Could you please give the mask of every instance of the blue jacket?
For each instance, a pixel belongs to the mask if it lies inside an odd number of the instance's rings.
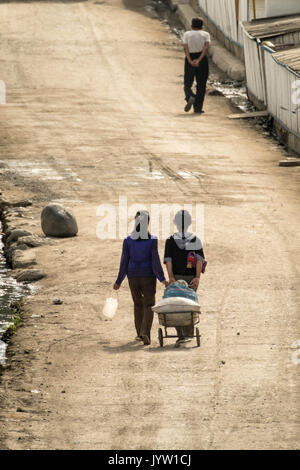
[[[148,239],[144,240],[135,240],[128,236],[123,242],[123,246],[119,272],[116,283],[120,286],[126,275],[128,278],[139,277],[156,277],[159,281],[163,282],[165,278],[159,257],[158,250],[158,241],[156,237],[152,236]]]

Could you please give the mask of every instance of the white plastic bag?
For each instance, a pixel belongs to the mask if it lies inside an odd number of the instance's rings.
[[[118,301],[116,298],[110,297],[108,298],[107,298],[102,311],[103,317],[108,320],[112,320],[116,313],[118,305]]]

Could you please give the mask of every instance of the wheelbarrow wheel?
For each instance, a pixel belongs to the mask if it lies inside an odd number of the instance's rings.
[[[160,347],[163,347],[163,332],[161,328],[159,328],[158,331],[158,336]]]
[[[200,329],[196,328],[196,336],[197,346],[200,347],[200,335],[199,330]]]

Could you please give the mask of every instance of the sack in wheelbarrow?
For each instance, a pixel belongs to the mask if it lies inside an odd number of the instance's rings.
[[[174,313],[193,312],[200,313],[200,305],[193,300],[183,297],[169,297],[161,300],[156,305],[152,307],[152,310],[157,313]]]
[[[159,324],[166,327],[185,327],[199,323],[199,312],[194,312],[188,311],[190,312],[182,312],[162,313],[158,313],[158,316]]]

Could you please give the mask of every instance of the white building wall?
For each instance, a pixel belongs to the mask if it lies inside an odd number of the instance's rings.
[[[210,19],[224,34],[229,40],[242,44],[243,35],[239,22],[248,20],[248,6],[249,0],[239,0],[239,17],[237,22],[235,0],[198,0],[200,7],[203,11]]]
[[[235,0],[198,0],[200,7],[203,11],[210,19],[224,34],[227,38],[243,46],[243,34],[240,22],[249,21],[254,18],[253,0],[239,0],[239,17],[237,22],[236,15],[236,7]],[[255,0],[255,4],[256,18],[260,18],[265,17],[266,0]]]
[[[214,19],[214,21],[220,28],[226,36],[237,42],[237,26],[235,6],[235,0],[224,0],[221,2],[218,0],[209,0],[207,3],[207,12],[210,17]]]
[[[254,17],[253,0],[239,0],[239,18],[237,23],[236,18],[235,0],[198,0],[200,7],[203,11],[210,19],[224,34],[228,39],[241,45],[243,45],[243,34],[240,22],[251,21]],[[255,0],[256,19],[266,17],[277,16],[281,16],[300,13],[300,0]]]
[[[249,19],[249,0],[240,0],[239,3],[239,16],[238,35],[238,43],[243,44],[244,37],[243,33],[242,22],[250,20]]]
[[[294,14],[299,14],[300,12],[300,0],[265,0],[265,16],[267,17],[278,16],[282,16]]]

